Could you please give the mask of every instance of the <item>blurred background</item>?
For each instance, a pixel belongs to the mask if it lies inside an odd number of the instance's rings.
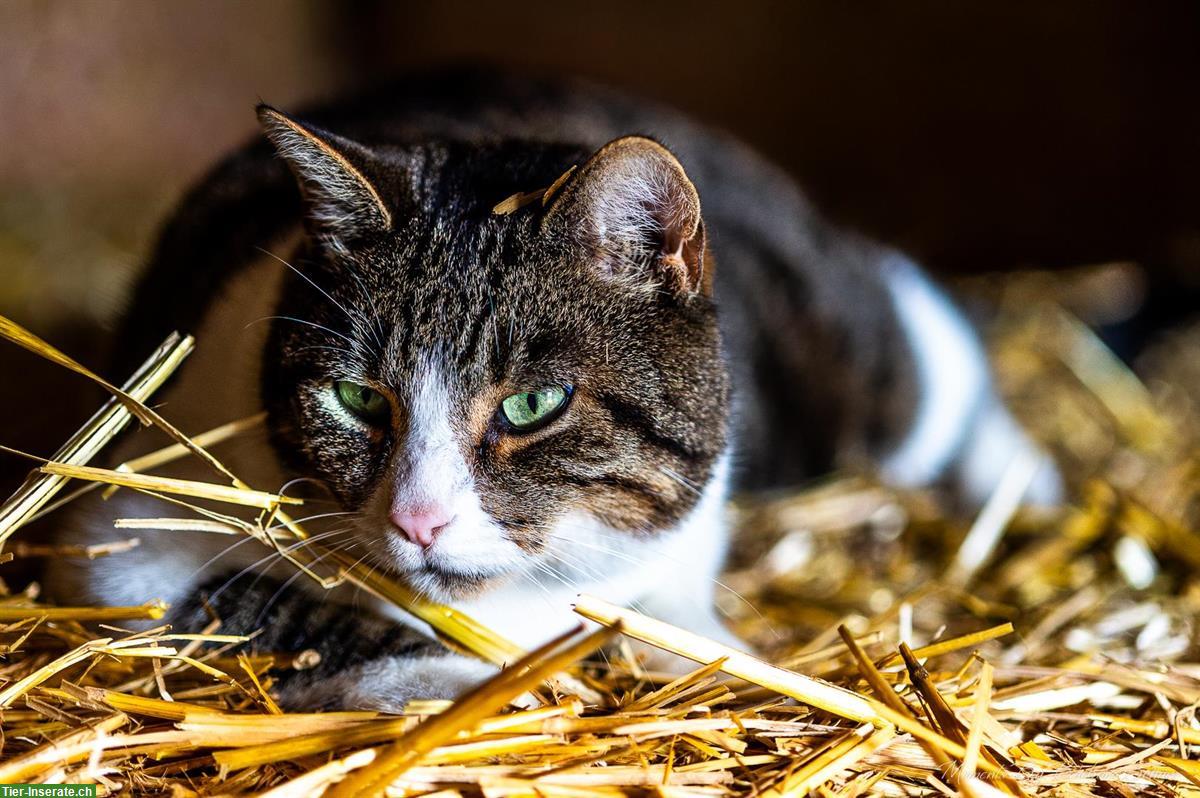
[[[671,103],[742,136],[792,171],[831,218],[908,250],[943,276],[1126,260],[1139,265],[1137,285],[1155,322],[1188,315],[1196,304],[1200,254],[1200,3],[1073,0],[1052,3],[993,0],[969,3],[697,2],[511,3],[182,0],[109,2],[4,0],[0,12],[0,310],[92,365],[103,367],[105,337],[158,223],[182,190],[216,158],[254,132],[253,105],[261,98],[288,109],[416,66],[469,61],[587,75]],[[77,381],[6,346],[0,347],[0,411],[7,420],[3,442],[47,455],[66,427],[88,413],[96,397]]]

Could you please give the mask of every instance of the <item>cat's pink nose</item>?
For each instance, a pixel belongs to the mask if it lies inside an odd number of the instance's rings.
[[[403,533],[408,539],[424,548],[430,547],[436,538],[453,519],[447,510],[439,506],[432,507],[395,509],[391,514],[390,518],[395,527]]]

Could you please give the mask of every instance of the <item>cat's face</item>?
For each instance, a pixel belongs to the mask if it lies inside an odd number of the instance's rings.
[[[276,444],[298,470],[325,483],[355,518],[356,550],[433,597],[462,597],[527,568],[552,545],[571,547],[572,519],[587,517],[619,533],[651,535],[674,526],[693,509],[724,446],[728,394],[694,190],[669,153],[646,139],[623,139],[596,154],[550,196],[501,215],[491,208],[511,192],[548,186],[561,172],[565,153],[441,146],[376,154],[266,111],[267,131],[304,183],[313,212],[312,235],[296,258],[278,315],[265,356],[264,393]]]

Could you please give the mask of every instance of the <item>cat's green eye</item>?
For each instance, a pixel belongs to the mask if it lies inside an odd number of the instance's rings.
[[[347,381],[336,381],[335,386],[336,394],[342,405],[353,414],[368,423],[377,425],[386,421],[390,414],[390,407],[386,398],[381,394],[370,387]]]
[[[535,391],[512,394],[501,402],[500,414],[505,422],[514,430],[522,432],[529,432],[546,425],[558,417],[566,407],[571,395],[571,388],[566,386],[551,386]]]

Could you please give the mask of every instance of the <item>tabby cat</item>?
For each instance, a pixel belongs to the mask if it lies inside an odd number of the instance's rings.
[[[996,396],[977,335],[944,295],[902,254],[832,227],[818,216],[789,177],[736,141],[671,112],[589,85],[466,72],[416,75],[379,91],[294,116],[260,105],[264,136],[226,158],[189,193],[168,223],[134,297],[118,346],[125,375],[173,328],[196,333],[198,350],[166,397],[162,412],[193,433],[266,409],[268,432],[217,449],[232,470],[257,487],[306,493],[307,525],[323,542],[462,609],[527,647],[574,624],[571,597],[584,590],[737,645],[713,614],[713,584],[728,544],[723,508],[729,492],[791,486],[834,469],[874,467],[897,486],[947,483],[974,500],[986,495],[1014,454],[1033,449]],[[411,697],[451,696],[487,675],[490,667],[443,650],[420,624],[357,593],[321,592],[258,546],[207,533],[150,532],[132,552],[61,570],[54,581],[72,597],[125,605],[164,597],[178,626],[200,627],[213,615],[231,632],[262,630],[253,645],[271,651],[317,650],[321,664],[281,680],[288,706],[400,708]],[[92,542],[123,537],[112,518],[178,516],[179,509],[127,491],[78,513],[77,533]],[[1058,477],[1048,464],[1032,490],[1035,499],[1053,501]],[[136,436],[117,457],[162,445]]]

